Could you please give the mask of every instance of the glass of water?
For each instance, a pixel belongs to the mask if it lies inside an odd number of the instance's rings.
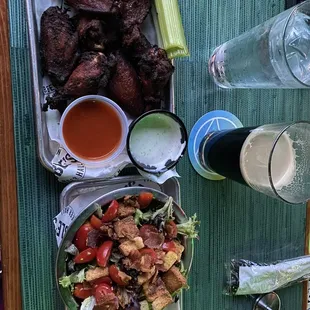
[[[224,88],[306,88],[310,87],[310,1],[308,0],[276,16],[262,24],[235,38],[223,44],[215,49],[209,61],[209,71],[217,85]]]
[[[202,167],[211,173],[223,176],[248,186],[271,197],[277,198],[288,203],[295,204],[305,202],[310,199],[310,123],[305,121],[301,121],[290,124],[274,124],[211,132],[205,136],[200,145],[199,152],[199,161]]]

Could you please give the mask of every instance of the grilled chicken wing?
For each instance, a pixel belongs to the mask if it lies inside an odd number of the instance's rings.
[[[162,92],[164,88],[167,84],[171,77],[174,71],[174,68],[167,56],[166,51],[156,46],[153,46],[144,53],[137,65],[138,69],[138,74],[141,81],[143,91],[144,99],[147,103],[154,104],[157,108],[162,96]]]
[[[140,116],[144,111],[144,106],[142,98],[141,86],[136,72],[132,65],[127,61],[121,53],[118,53],[116,57],[116,68],[115,72],[110,81],[108,86],[111,96],[125,111],[134,116]]]
[[[117,18],[110,18],[106,17],[104,20],[90,17],[90,16],[83,15],[79,17],[78,22],[77,30],[79,36],[80,46],[83,50],[87,50],[102,51],[108,48],[116,46],[119,36],[119,24]]]
[[[41,58],[43,71],[48,74],[55,85],[61,85],[66,82],[73,70],[77,59],[78,41],[78,35],[72,22],[71,22],[67,13],[58,7],[49,7],[43,14],[41,20],[40,49]]]
[[[73,72],[69,78],[62,91],[63,94],[68,96],[69,95],[77,97],[95,93],[97,93],[100,87],[106,87],[107,84],[110,77],[111,68],[114,64],[114,62],[107,59],[107,58],[103,53],[97,52],[85,52],[82,56],[78,66]]]
[[[47,111],[49,106],[50,109],[57,109],[62,114],[67,106],[67,100],[90,94],[97,94],[99,87],[106,87],[109,79],[112,67],[115,65],[115,59],[111,55],[108,59],[103,53],[97,52],[85,52],[82,56],[78,65],[69,78],[66,84],[62,87],[58,87],[53,95],[46,98],[46,102],[43,106],[43,110]]]
[[[149,12],[151,7],[151,1],[149,0],[121,0],[120,3],[120,10],[123,21],[123,25],[125,29],[127,29],[135,25],[139,25],[142,24]]]
[[[150,42],[147,39],[142,33],[139,26],[137,25],[136,25],[126,30],[123,34],[122,43],[123,47],[127,50],[130,55],[131,58],[135,63],[139,61],[141,58],[152,46]]]
[[[141,32],[139,26],[136,26],[124,32],[123,39],[123,45],[129,53],[136,66],[142,87],[143,96],[148,109],[159,108],[162,97],[164,87],[166,86],[174,71],[174,68],[165,51],[157,46],[153,46]]]
[[[92,13],[117,13],[118,9],[117,8],[117,1],[115,0],[66,0],[67,4],[78,10],[79,10]]]

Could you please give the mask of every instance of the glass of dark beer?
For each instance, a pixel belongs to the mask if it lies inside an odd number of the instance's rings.
[[[310,123],[306,121],[301,121],[289,124],[273,124],[254,127],[248,127],[229,130],[217,131],[209,133],[200,144],[199,155],[200,164],[211,173],[218,174],[248,186],[267,195],[280,199],[288,203],[295,204],[305,202],[310,199]]]

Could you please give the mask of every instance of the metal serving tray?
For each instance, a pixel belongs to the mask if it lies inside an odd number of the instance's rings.
[[[30,47],[31,65],[33,89],[34,107],[34,112],[36,127],[36,135],[38,156],[43,166],[47,169],[53,172],[52,160],[55,154],[55,148],[57,151],[57,143],[50,139],[47,127],[46,115],[42,110],[44,92],[48,92],[48,89],[43,89],[43,77],[40,64],[39,47],[39,27],[36,16],[37,15],[42,13],[42,2],[44,6],[44,0],[26,0],[28,28],[29,41]],[[171,80],[164,91],[165,95],[162,109],[168,110],[175,113],[174,96],[174,79],[172,75]],[[154,26],[159,24],[158,23],[156,9],[154,4],[152,8],[152,13],[150,13],[148,19],[150,17],[155,30],[160,28]],[[161,36],[158,32],[156,34],[157,38],[157,42],[153,42],[160,46]],[[47,0],[46,10],[49,6],[49,0]],[[59,6],[63,1],[59,0]],[[40,11],[38,8],[40,5]]]
[[[62,192],[60,198],[60,211],[69,205],[72,201],[78,197],[81,198],[85,197],[85,204],[87,204],[104,194],[119,188],[136,186],[147,187],[153,188],[163,192],[168,195],[171,196],[178,205],[181,206],[180,201],[180,188],[179,183],[176,178],[172,178],[166,181],[164,184],[160,185],[149,180],[145,179],[141,176],[126,176],[124,177],[117,177],[111,180],[91,181],[74,182],[66,186]],[[181,292],[180,297],[178,302],[170,305],[164,309],[169,310],[183,310],[182,302],[183,296]]]

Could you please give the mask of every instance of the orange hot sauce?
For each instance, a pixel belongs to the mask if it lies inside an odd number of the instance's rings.
[[[86,100],[76,105],[69,111],[64,120],[63,127],[63,137],[68,147],[74,154],[83,159],[90,160],[103,160],[111,155],[117,148],[121,142],[122,134],[122,126],[120,118],[116,111],[109,105],[107,103],[96,100]]]

